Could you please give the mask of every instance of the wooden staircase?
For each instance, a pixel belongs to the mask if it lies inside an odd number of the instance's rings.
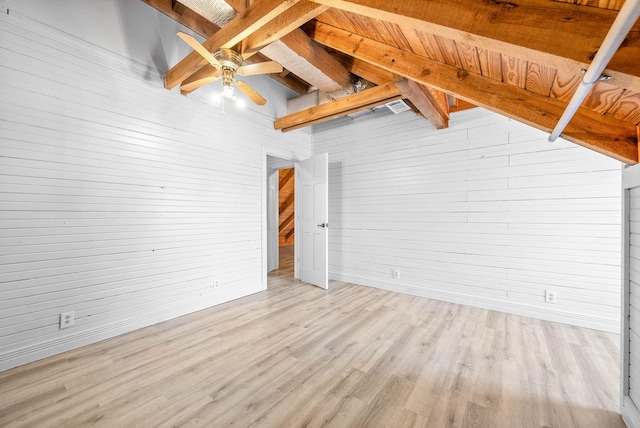
[[[294,177],[295,173],[294,167],[289,169],[283,169],[279,171],[279,240],[280,246],[290,245],[294,244],[295,223],[294,218],[295,214],[294,209],[294,187],[295,181]]]

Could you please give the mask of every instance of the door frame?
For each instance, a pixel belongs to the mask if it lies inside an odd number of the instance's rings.
[[[280,221],[279,204],[280,195],[279,186],[280,169],[275,169],[269,165],[269,161],[273,159],[281,159],[279,158],[268,157],[267,194],[266,212],[267,224],[267,239],[266,243],[267,247],[267,271],[268,273],[279,267],[279,225]]]
[[[267,157],[271,156],[295,163],[297,163],[301,160],[299,156],[290,150],[273,147],[267,148],[263,147],[262,152],[261,183],[261,221],[262,236],[261,243],[262,256],[261,271],[261,291],[266,290],[268,285],[268,230],[267,217],[268,215],[267,208],[268,175],[267,174],[268,162]],[[297,253],[294,257],[294,277],[298,277],[298,272]],[[294,200],[298,199],[297,189],[294,189]],[[297,230],[294,234],[294,243],[297,239]]]

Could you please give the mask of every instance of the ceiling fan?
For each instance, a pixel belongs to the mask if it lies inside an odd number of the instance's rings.
[[[233,94],[235,86],[249,98],[258,105],[264,105],[267,101],[261,95],[245,82],[236,79],[236,75],[246,76],[251,75],[278,73],[283,72],[283,67],[275,61],[271,61],[247,65],[242,65],[243,61],[242,57],[235,51],[231,49],[221,49],[213,53],[210,52],[192,36],[183,32],[178,32],[177,35],[211,64],[215,69],[219,71],[219,75],[207,80],[207,83],[218,80],[221,76],[223,88],[221,94],[224,98],[231,99],[235,99]]]

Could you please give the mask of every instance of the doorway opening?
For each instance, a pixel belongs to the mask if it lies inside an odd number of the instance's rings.
[[[278,186],[278,222],[279,264],[277,268],[271,272],[273,276],[293,278],[294,274],[295,246],[295,168],[279,169]]]
[[[294,162],[272,156],[267,156],[267,272],[267,288],[273,288],[287,281],[291,281],[295,275],[295,173]]]
[[[277,157],[265,151],[263,167],[264,174],[263,179],[263,236],[262,255],[263,291],[269,287],[268,273],[280,267],[280,207],[279,194],[281,169],[296,168],[293,174],[283,173],[283,178],[288,175],[295,180],[293,184],[296,199],[291,203],[295,212],[289,214],[294,229],[285,233],[285,242],[289,233],[289,241],[293,236],[293,277],[302,281],[324,289],[328,288],[328,153],[318,154],[297,162]],[[288,219],[284,216],[282,220],[283,226]]]

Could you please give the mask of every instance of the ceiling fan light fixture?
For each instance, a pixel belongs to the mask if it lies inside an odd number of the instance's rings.
[[[221,96],[227,99],[233,99],[234,97],[234,90],[233,86],[229,85],[223,85],[223,90],[222,88]]]
[[[230,85],[223,85],[222,90],[214,93],[211,98],[214,105],[221,105],[223,115],[225,112],[225,107],[226,103],[230,101],[234,104],[236,108],[241,109],[245,109],[247,106],[246,100],[240,98],[234,94],[234,87]]]
[[[236,80],[236,74],[243,76],[262,74],[279,73],[284,69],[281,65],[273,61],[269,61],[242,66],[243,59],[235,50],[222,48],[213,54],[192,36],[183,32],[178,32],[177,35],[186,43],[202,56],[212,66],[220,73],[211,80],[207,79],[200,79],[203,80],[214,81],[221,77],[223,86],[222,91],[215,101],[222,98],[224,110],[224,100],[229,99],[236,102],[237,98],[234,94],[234,87],[236,87],[257,105],[264,105],[267,100],[245,82]]]

